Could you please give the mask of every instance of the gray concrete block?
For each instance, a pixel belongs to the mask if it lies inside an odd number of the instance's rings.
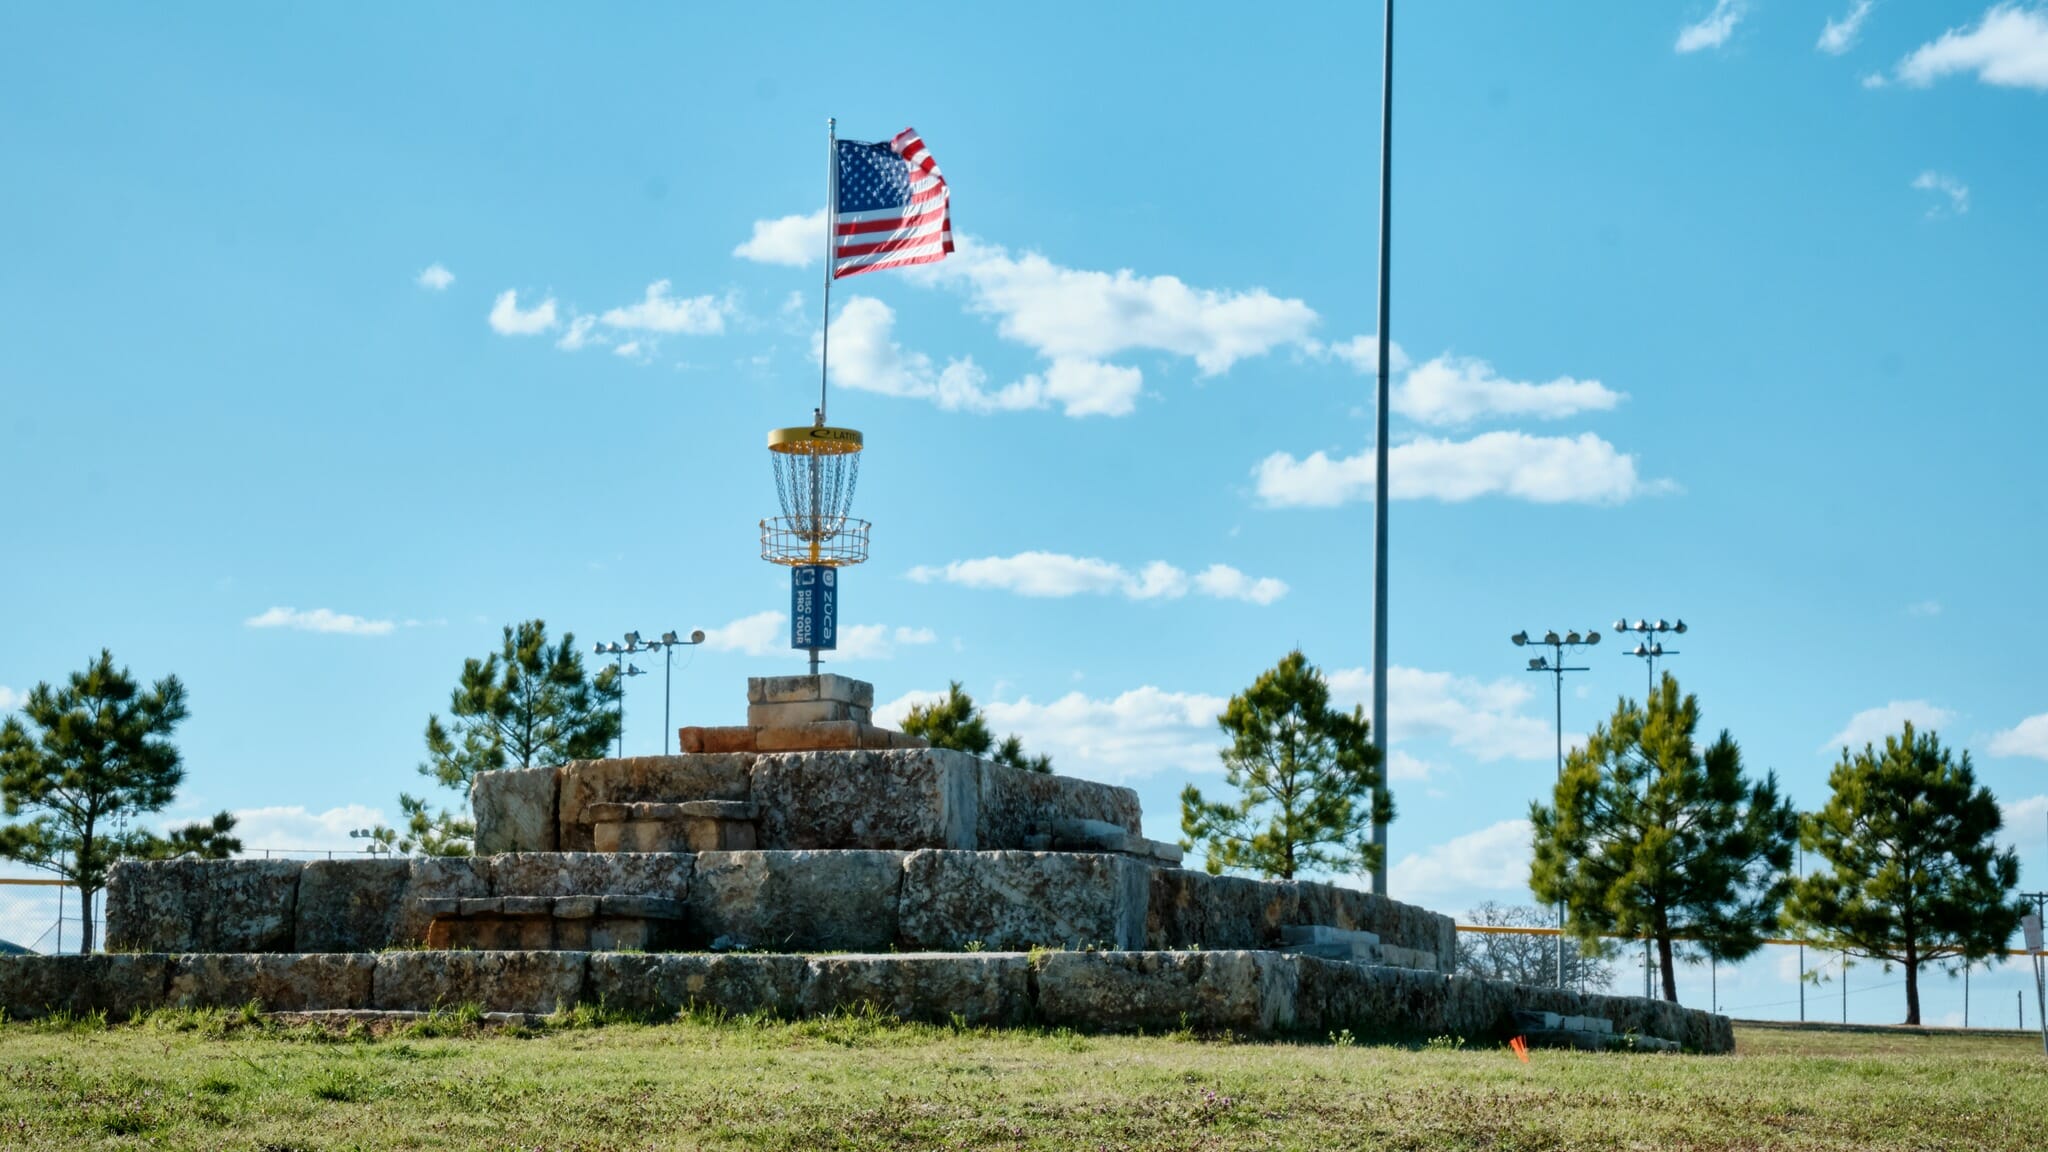
[[[774,951],[883,951],[896,943],[904,852],[850,850],[846,851],[770,851],[706,853],[698,856],[688,898],[687,937],[692,947]]]
[[[942,749],[803,752],[759,755],[752,765],[752,796],[760,810],[756,843],[764,850],[973,848],[979,801],[979,763],[965,753]]]
[[[955,952],[975,943],[993,950],[1025,950],[1036,947],[1143,949],[1150,867],[1129,858],[1109,854],[923,851],[911,854],[906,862],[899,941],[906,950]]]
[[[471,801],[475,830],[474,847],[477,855],[488,856],[508,852],[546,852],[558,849],[560,767],[547,767],[480,772],[472,782]]]

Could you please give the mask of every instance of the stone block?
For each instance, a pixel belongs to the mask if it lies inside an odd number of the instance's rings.
[[[1177,845],[1151,840],[1104,821],[1081,819],[1064,819],[1055,821],[1047,839],[1051,848],[1064,851],[1101,852],[1119,853],[1178,866],[1183,857],[1183,850]]]
[[[824,700],[841,702],[865,708],[873,708],[873,687],[869,683],[834,674],[751,678],[748,682],[748,701],[750,705],[796,703]]]
[[[747,711],[747,725],[754,728],[780,728],[826,722],[853,722],[863,725],[871,724],[870,708],[841,701],[820,699],[796,702],[759,704],[750,704]]]
[[[309,861],[302,870],[298,894],[293,950],[304,953],[372,952],[388,946],[394,938],[412,869],[409,859],[361,859]]]
[[[484,1010],[546,1014],[576,1004],[582,995],[587,957],[583,952],[503,951],[410,951],[385,953],[376,959],[371,1005],[372,1009],[429,1011],[474,1003]]]
[[[106,903],[107,945],[110,949],[157,952],[275,952],[291,950],[302,861],[241,859],[216,861],[188,860],[119,862],[110,873]]]
[[[888,731],[858,721],[844,720],[808,723],[779,727],[762,727],[752,729],[755,747],[762,753],[822,751],[849,751],[867,749],[887,749],[891,744]]]
[[[1392,945],[1383,945],[1379,948],[1382,966],[1433,972],[1441,971],[1436,953]]]
[[[1178,869],[1152,869],[1149,878],[1150,888],[1146,937],[1148,947],[1165,950],[1196,946],[1212,949],[1259,949],[1278,943],[1282,926],[1297,922],[1298,897],[1290,885],[1231,876],[1218,876]]]
[[[975,845],[985,850],[1023,848],[1029,836],[1050,832],[1053,823],[1064,820],[1093,820],[1119,827],[1134,835],[1142,835],[1140,804],[1134,790],[1071,777],[1038,773],[978,761],[980,776]]]
[[[1235,951],[1227,952],[1165,952],[1053,953],[1041,956],[1037,975],[1037,1009],[1045,1023],[1090,1030],[1169,1030],[1185,1026],[1206,1031],[1230,1030],[1244,1035],[1265,1036],[1291,1031],[1296,1025],[1297,959],[1268,952]]]
[[[492,896],[492,858],[464,857],[420,857],[405,862],[408,866],[405,888],[387,939],[370,946],[370,950],[386,947],[403,947],[424,943],[432,916],[423,910],[423,902],[436,898],[455,898],[464,901]]]
[[[1416,1040],[1448,1035],[1470,1037],[1494,1034],[1509,1005],[1505,999],[1482,1027],[1462,1022],[1452,1003],[1450,980],[1439,974],[1407,969],[1366,966],[1302,957],[1295,959],[1298,969],[1296,997],[1297,1027],[1315,1036],[1346,1029],[1363,1038]]]
[[[596,803],[673,802],[700,800],[750,800],[748,767],[753,757],[748,754],[704,754],[696,754],[571,762],[563,768],[560,788],[558,849],[571,852],[592,850],[594,842],[585,807]]]
[[[752,764],[752,797],[760,809],[756,842],[765,850],[973,848],[977,817],[979,764],[970,755],[950,750],[821,752],[759,756]]]
[[[510,854],[492,860],[492,895],[540,897],[643,895],[687,899],[696,857],[687,854],[570,852]]]
[[[1026,950],[1034,947],[1135,949],[1144,948],[1149,867],[1137,861],[1109,854],[929,851],[914,852],[906,860],[899,940],[905,949],[957,952],[975,941],[992,950]]]
[[[597,953],[590,957],[587,995],[611,1009],[659,1015],[696,1010],[742,1015],[760,1013],[792,1018],[801,1012],[807,959],[792,955],[638,955]]]
[[[64,1010],[81,1015],[103,1011],[110,1020],[127,1019],[131,1014],[162,1006],[166,992],[170,957],[160,954],[96,954],[88,955],[26,955],[0,956],[0,1009],[8,1019],[26,1019]]]
[[[1019,952],[933,955],[848,955],[809,958],[802,990],[802,1013],[813,1016],[868,1007],[899,1018],[942,1022],[958,1019],[970,1026],[1017,1024],[1031,1017],[1030,958]]]
[[[471,800],[475,829],[474,847],[477,855],[486,856],[509,852],[557,850],[559,831],[558,805],[560,768],[554,767],[502,770],[479,773],[472,783]]]
[[[770,851],[705,853],[697,857],[688,897],[687,939],[692,947],[775,951],[884,950],[896,944],[904,855],[898,851]]]
[[[167,1004],[189,1008],[233,1008],[253,1002],[268,1012],[366,1009],[370,1006],[375,957],[359,954],[187,954],[170,958]]]

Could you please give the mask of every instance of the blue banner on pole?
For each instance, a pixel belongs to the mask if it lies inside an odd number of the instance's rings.
[[[837,626],[836,595],[836,568],[820,565],[792,566],[791,643],[793,648],[805,650],[835,650]]]

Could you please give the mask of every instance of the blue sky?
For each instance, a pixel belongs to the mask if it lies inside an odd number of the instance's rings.
[[[701,626],[714,641],[675,668],[676,722],[738,721],[745,675],[799,670],[778,619],[787,577],[757,559],[756,520],[775,511],[764,431],[806,420],[815,401],[824,117],[858,140],[918,128],[950,180],[960,253],[933,268],[849,278],[835,290],[833,419],[868,435],[857,512],[875,523],[872,562],[847,578],[848,648],[832,663],[898,706],[955,678],[1064,771],[1133,784],[1156,837],[1176,836],[1179,787],[1217,784],[1213,709],[1296,643],[1360,700],[1370,659],[1370,458],[1379,41],[1374,5],[1039,7],[1027,21],[948,6],[902,8],[883,58],[812,8],[574,12],[399,7],[195,16],[144,6],[1,13],[0,485],[13,494],[0,592],[0,707],[107,646],[145,677],[177,672],[193,694],[180,816],[241,809],[252,846],[332,849],[418,779],[423,721],[504,623],[537,615],[583,641]],[[1833,749],[1917,717],[1966,749],[2010,811],[2030,888],[2048,869],[2048,695],[2036,665],[2048,628],[2029,611],[2043,561],[2040,336],[2048,239],[2048,14],[2033,5],[1774,0],[1538,6],[1505,2],[1403,9],[1396,100],[1392,609],[1395,894],[1451,912],[1522,890],[1526,807],[1551,775],[1549,690],[1505,639],[1518,628],[1605,628],[1617,615],[1685,618],[1680,679],[1802,805],[1821,803]],[[1641,664],[1607,643],[1568,685],[1566,731],[1585,731],[1643,683]],[[627,752],[659,751],[660,676],[632,682]],[[1794,995],[1762,962],[1731,978],[1763,1001]],[[1896,1017],[1895,993],[1871,992],[1851,1012]]]

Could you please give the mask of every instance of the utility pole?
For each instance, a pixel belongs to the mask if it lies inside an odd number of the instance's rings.
[[[1376,401],[1376,470],[1374,540],[1374,597],[1372,737],[1381,773],[1374,797],[1375,813],[1387,795],[1388,560],[1390,355],[1391,134],[1392,128],[1394,0],[1384,0],[1382,146],[1381,152],[1377,378]],[[1371,874],[1371,892],[1382,897],[1387,894],[1387,824],[1375,818],[1371,835],[1380,860]]]

